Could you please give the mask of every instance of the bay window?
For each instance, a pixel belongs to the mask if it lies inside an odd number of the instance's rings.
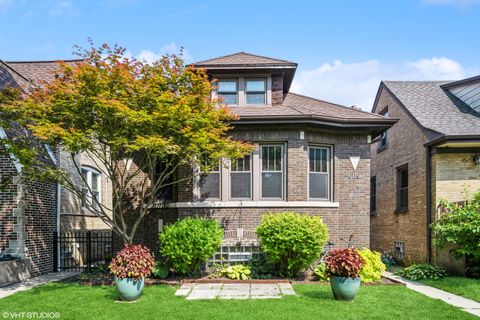
[[[329,199],[330,170],[329,159],[329,147],[309,147],[309,198],[315,200],[325,200]]]

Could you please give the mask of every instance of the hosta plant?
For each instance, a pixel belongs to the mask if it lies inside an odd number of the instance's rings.
[[[365,282],[376,282],[381,280],[381,275],[386,269],[386,265],[382,261],[381,254],[378,252],[369,250],[367,247],[358,251],[360,255],[364,260],[364,264],[359,273],[362,281]]]
[[[335,249],[328,252],[325,256],[324,261],[328,269],[329,275],[335,277],[339,277],[358,278],[361,270],[364,264],[364,260],[355,248],[347,248],[343,249]]]
[[[414,281],[425,279],[439,279],[446,276],[446,272],[441,268],[437,266],[433,266],[428,264],[414,264],[404,269],[397,271],[395,274]]]
[[[245,280],[249,279],[251,272],[251,271],[250,267],[241,264],[237,264],[239,265],[227,266],[222,269],[222,275],[223,275],[230,279],[235,280]]]
[[[147,247],[140,245],[130,245],[126,244],[121,251],[120,250],[110,263],[108,268],[113,275],[120,279],[127,278],[132,278],[136,280],[142,279],[150,276],[155,265],[155,262],[150,251]]]

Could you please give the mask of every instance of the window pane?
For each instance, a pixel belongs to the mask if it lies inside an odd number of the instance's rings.
[[[223,103],[230,105],[234,105],[237,104],[237,94],[235,93],[219,93],[219,98],[220,96],[223,100]]]
[[[278,172],[273,173],[269,172],[270,173],[262,173],[262,198],[282,198],[282,194],[283,172]]]
[[[309,168],[310,172],[319,172],[328,173],[328,150],[324,148],[309,148]]]
[[[241,173],[237,172],[233,173],[231,173],[231,197],[234,198],[251,198],[251,176],[250,172]]]
[[[408,208],[408,189],[403,189],[401,190],[400,191],[400,208]]]
[[[219,192],[220,174],[217,172],[213,172],[211,173],[206,175],[202,175],[200,178],[200,195],[201,199],[214,198],[219,198]]]
[[[310,198],[319,199],[327,199],[328,197],[328,174],[320,173],[310,173],[309,176],[309,186]]]
[[[246,103],[249,104],[265,104],[265,93],[247,93],[246,96]]]
[[[98,185],[99,175],[98,175],[94,173],[92,173],[92,185],[91,187],[92,191],[98,191],[99,189],[98,190]]]
[[[264,92],[265,90],[265,80],[247,80],[246,83],[246,91],[249,92],[253,91],[258,92]]]
[[[223,80],[218,82],[218,92],[232,92],[236,93],[237,91],[237,82],[235,81],[227,81]]]
[[[401,188],[408,187],[408,171],[404,170],[405,171],[401,171],[400,175],[401,177],[401,181],[400,186]]]

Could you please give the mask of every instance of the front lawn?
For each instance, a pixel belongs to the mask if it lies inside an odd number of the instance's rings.
[[[115,303],[116,295],[113,287],[89,287],[66,283],[52,283],[47,285],[16,294],[0,300],[0,312],[59,312],[61,319],[188,319],[196,320],[205,319],[243,320],[248,319],[387,319],[477,319],[473,316],[443,302],[425,297],[402,286],[392,285],[362,286],[355,302],[352,303],[333,301],[329,285],[294,285],[298,296],[285,296],[281,299],[267,300],[234,300],[188,301],[181,297],[174,297],[175,287],[161,285],[146,287],[142,297],[137,303]]]
[[[419,281],[420,282],[449,292],[455,294],[480,302],[480,279],[473,279],[462,277],[453,277],[445,277],[441,279],[435,280],[431,279],[427,279]]]

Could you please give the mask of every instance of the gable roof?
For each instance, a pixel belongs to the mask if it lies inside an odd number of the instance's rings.
[[[441,86],[451,82],[452,81],[382,81],[377,96],[373,111],[376,109],[379,94],[384,86],[393,95],[416,121],[421,126],[425,129],[433,131],[438,136],[472,136],[480,134],[480,115]]]
[[[4,61],[0,60],[0,90],[5,89],[10,87],[22,90],[27,91],[31,89],[32,85],[28,79],[4,62]]]
[[[45,82],[49,82],[55,79],[55,74],[59,71],[59,66],[60,60],[55,60],[57,61],[7,61],[6,64],[27,79],[36,85],[41,85]],[[81,62],[83,60],[77,59],[72,60],[61,60],[61,61],[66,63],[70,65],[73,65]]]
[[[263,68],[280,67],[284,67],[297,68],[297,63],[285,60],[272,58],[253,54],[244,52],[238,52],[231,54],[222,56],[214,58],[196,62],[192,64],[196,67],[215,68],[233,68],[244,67],[248,68],[257,67]]]

